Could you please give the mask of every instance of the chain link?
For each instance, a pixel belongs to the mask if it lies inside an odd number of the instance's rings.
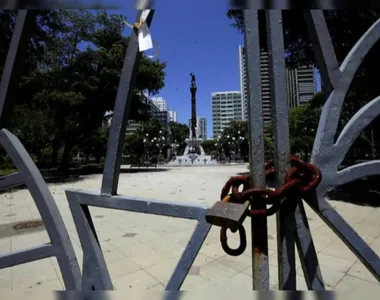
[[[321,180],[321,174],[318,168],[311,164],[307,163],[292,155],[290,161],[291,168],[286,174],[284,184],[273,190],[268,188],[251,188],[250,175],[244,175],[231,177],[222,188],[220,199],[224,202],[238,203],[242,204],[247,200],[251,202],[259,197],[263,198],[266,204],[271,206],[268,208],[259,210],[251,208],[248,215],[249,217],[270,216],[276,214],[284,202],[283,199],[287,199],[288,192],[298,192],[302,199],[302,195],[311,191],[317,187]],[[227,228],[221,228],[220,235],[220,241],[223,249],[228,255],[235,256],[241,255],[245,250],[247,245],[246,234],[243,224],[238,228],[240,240],[239,248],[233,249],[228,246],[227,239]],[[273,159],[265,163],[265,174],[266,178],[275,172]],[[241,192],[238,188],[243,187]]]

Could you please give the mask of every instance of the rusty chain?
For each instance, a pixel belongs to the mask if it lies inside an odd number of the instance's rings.
[[[250,180],[250,176],[246,175],[231,177],[226,183],[222,189],[220,199],[224,202],[239,203],[241,204],[248,200],[250,203],[259,197],[264,198],[265,203],[271,207],[261,210],[249,209],[248,217],[268,216],[275,215],[284,202],[283,199],[287,199],[289,192],[295,192],[299,193],[302,199],[302,195],[309,192],[317,187],[321,180],[321,174],[318,168],[311,164],[307,163],[292,155],[290,161],[291,168],[286,175],[284,184],[274,190],[267,188],[251,188]],[[223,250],[228,254],[232,256],[236,256],[240,255],[245,251],[247,243],[245,230],[243,224],[238,227],[240,242],[239,248],[233,249],[228,246],[227,228],[222,227],[220,233],[220,240]],[[275,172],[273,159],[265,163],[265,174],[266,178]],[[243,185],[242,192],[238,189]]]

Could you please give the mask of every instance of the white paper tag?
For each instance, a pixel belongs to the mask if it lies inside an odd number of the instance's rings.
[[[150,10],[143,10],[141,17],[141,20],[142,18],[145,22],[150,12]]]
[[[153,44],[151,36],[150,31],[146,23],[145,23],[141,25],[138,31],[138,38],[139,48],[140,52],[142,52],[153,48]]]
[[[143,10],[141,17],[141,18],[144,22],[140,27],[138,30],[138,38],[139,48],[140,52],[142,52],[153,48],[153,43],[150,31],[148,26],[145,22],[150,12],[150,10]]]

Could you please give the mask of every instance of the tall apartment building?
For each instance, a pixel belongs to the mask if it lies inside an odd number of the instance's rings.
[[[287,69],[286,74],[287,92],[288,106],[291,108],[305,103],[311,99],[316,92],[316,68],[304,66],[293,70]],[[261,93],[263,109],[263,118],[265,123],[271,121],[271,103],[270,86],[269,63],[269,57],[267,52],[261,51],[260,55],[261,89]],[[239,45],[239,60],[240,86],[242,97],[242,113],[244,121],[248,119],[248,89],[247,70],[244,46]]]
[[[308,67],[304,66],[296,69],[287,69],[286,71],[287,91],[288,107],[291,108],[307,103],[317,92],[316,81],[316,68],[312,67]]]
[[[242,120],[243,116],[242,101],[242,95],[240,91],[228,91],[226,92],[216,92],[212,93],[212,111],[213,133],[213,137],[217,136],[221,133],[223,129],[228,127],[230,122],[234,120]]]
[[[168,105],[166,100],[165,100],[161,97],[152,97],[150,100],[150,101],[154,106],[158,108],[158,111],[152,112],[153,117],[159,120],[161,123],[165,128],[167,127],[169,122],[170,122],[170,115],[168,111]]]
[[[239,46],[239,65],[240,85],[240,89],[242,101],[242,117],[243,121],[248,119],[248,80],[247,75],[248,77],[247,71],[247,67],[244,49],[244,46],[240,45]]]
[[[159,109],[161,111],[168,111],[168,105],[166,100],[165,100],[161,97],[152,97],[151,100]]]
[[[260,55],[261,75],[261,95],[263,103],[263,117],[265,123],[271,120],[271,107],[270,88],[269,65],[269,58],[267,52],[262,51]],[[239,45],[239,60],[240,86],[242,97],[242,112],[243,120],[248,120],[248,79],[246,59],[244,50],[244,46]]]
[[[207,138],[207,119],[204,117],[196,117],[196,134],[197,138],[201,138],[204,140],[208,139]],[[189,131],[189,136],[191,136],[191,119],[190,117],[188,121]]]
[[[177,122],[177,112],[175,111],[168,110],[170,111],[168,111],[169,115],[169,121],[172,122]]]
[[[161,111],[155,104],[151,99],[149,99],[148,95],[142,95],[140,100],[149,105],[149,110],[152,117],[158,120],[159,120],[163,127],[167,128],[169,121],[169,115],[167,111]],[[128,120],[128,124],[126,130],[126,135],[128,135],[132,134],[136,132],[138,128],[138,124],[139,123],[134,120]]]

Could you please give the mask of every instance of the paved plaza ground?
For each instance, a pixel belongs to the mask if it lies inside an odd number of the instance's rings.
[[[97,208],[90,208],[113,283],[116,289],[124,291],[163,290],[195,226],[194,221]],[[221,188],[229,177],[247,171],[246,165],[239,166],[170,168],[166,171],[156,172],[123,173],[120,178],[119,194],[210,205],[218,200]],[[350,292],[350,295],[375,295],[380,292],[380,285],[351,252],[323,222],[323,221],[306,206],[308,216],[324,279],[328,289]],[[224,253],[219,242],[219,228],[212,228],[181,290],[220,290],[235,289],[239,292],[251,290],[251,259],[249,250],[239,257],[231,257]],[[0,255],[50,242],[44,227],[25,233],[11,229],[14,224],[27,220],[41,218],[28,190],[22,189],[0,195]],[[63,290],[63,285],[61,276],[55,257],[0,270],[0,298],[14,290]],[[380,255],[380,208],[352,204],[341,201],[329,201],[368,243],[376,253]],[[83,255],[64,191],[68,188],[77,188],[95,191],[99,191],[101,183],[101,175],[85,176],[75,183],[55,184],[49,185],[68,230],[80,264]],[[273,290],[277,288],[277,268],[275,216],[269,218],[269,245],[270,285]],[[297,289],[306,290],[301,268],[297,260]],[[237,244],[237,238],[230,237],[233,246]],[[250,229],[246,226],[248,239],[250,235]]]

